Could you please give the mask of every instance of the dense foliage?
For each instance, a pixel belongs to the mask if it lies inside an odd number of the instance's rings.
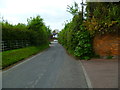
[[[49,27],[46,27],[44,23],[42,18],[39,17],[41,16],[36,16],[38,17],[28,19],[28,30],[31,30],[32,31],[33,29],[34,33],[34,37],[33,37],[29,40],[32,40],[32,43],[35,45],[39,45],[48,43],[48,42],[50,35],[50,31]]]
[[[92,40],[90,34],[82,24],[82,16],[80,12],[78,13],[80,14],[75,15],[72,20],[72,21],[66,24],[64,28],[59,34],[59,38],[58,38],[60,43],[70,52],[68,53],[74,54],[72,55],[76,56],[81,59],[90,59],[92,55],[93,51],[92,50]]]
[[[87,5],[87,19],[85,23],[85,25],[88,31],[89,30],[91,34],[91,35],[100,34],[100,35],[103,34],[109,33],[120,34],[119,32],[120,28],[120,2],[114,3],[116,2],[111,3],[113,2],[88,2]]]
[[[86,7],[87,12],[86,17],[87,17],[86,21],[82,16],[83,14],[79,11],[78,13],[78,4],[74,3],[75,5],[70,7],[69,5],[68,8],[69,10],[66,11],[70,12],[73,16],[72,21],[68,22],[70,23],[65,24],[65,26],[59,34],[59,41],[68,51],[69,52],[75,56],[76,56],[80,59],[89,59],[94,55],[95,55],[93,48],[92,42],[95,35],[109,34],[107,33],[112,34],[118,34],[119,36],[120,24],[120,3],[104,2],[88,2],[87,5],[87,9]]]
[[[74,55],[80,58],[81,59],[87,59],[87,60],[91,58],[93,56],[92,45],[92,37],[91,37],[89,32],[82,26],[80,27],[82,27],[81,30],[83,31],[78,31],[75,36],[76,36],[76,40],[78,43],[74,51]]]
[[[39,46],[43,44],[48,44],[49,39],[50,35],[50,31],[49,27],[45,26],[45,25],[42,18],[39,16],[33,18],[32,17],[26,21],[28,21],[28,24],[27,25],[20,23],[16,25],[9,24],[8,22],[1,22],[2,24],[2,42],[3,40],[6,47],[7,47],[6,50],[8,50],[18,48],[24,47],[29,45],[29,46],[33,45],[35,46]],[[17,48],[15,44],[19,44],[17,46]]]

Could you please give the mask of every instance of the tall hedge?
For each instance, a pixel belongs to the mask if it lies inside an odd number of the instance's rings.
[[[40,16],[36,16],[38,17],[35,17],[28,19],[28,23],[27,25],[20,23],[16,25],[9,24],[8,22],[1,22],[2,24],[2,41],[4,41],[6,45],[7,48],[9,48],[5,50],[15,49],[15,47],[16,41],[19,45],[18,49],[19,48],[26,46],[26,44],[38,46],[44,44],[48,44],[50,35],[51,34],[50,32],[50,28],[45,25],[42,18]]]
[[[71,22],[67,23],[60,33],[59,33],[58,37],[59,43],[61,43],[68,51],[68,52],[72,54],[80,59],[89,59],[91,58],[93,53],[92,48],[92,36],[91,38],[90,34],[83,25],[82,20],[82,13],[79,12],[79,13],[74,16]]]

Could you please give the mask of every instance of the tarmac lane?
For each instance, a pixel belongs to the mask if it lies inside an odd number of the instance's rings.
[[[85,75],[84,74],[83,69],[80,63],[76,60],[67,54],[65,50],[60,44],[56,42],[52,42],[52,43],[50,46],[50,48],[44,51],[43,52],[36,55],[9,69],[5,71],[3,71],[2,76],[2,87],[5,88],[88,88],[88,84],[87,84]]]

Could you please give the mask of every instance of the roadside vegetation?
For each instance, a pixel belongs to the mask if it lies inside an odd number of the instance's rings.
[[[43,19],[39,16],[35,17],[30,17],[30,19],[27,19],[28,23],[27,25],[20,23],[16,25],[9,24],[7,21],[3,21],[2,24],[2,41],[5,43],[3,43],[4,45],[3,50],[10,50],[18,48],[22,48],[24,47],[33,45],[34,46],[38,46],[43,44],[47,44],[49,43],[49,39],[51,34],[51,31],[49,27],[47,27],[43,21]]]
[[[93,45],[93,38],[97,35],[112,34],[116,35],[120,35],[119,31],[120,29],[120,3],[104,2],[88,2],[87,5],[86,12],[87,10],[86,18],[85,20],[83,16],[84,12],[80,11],[79,10],[78,4],[75,2],[73,6],[68,6],[67,11],[71,13],[73,16],[72,20],[68,22],[65,23],[65,26],[59,34],[58,41],[59,39],[59,43],[61,43],[66,49],[69,53],[83,60],[83,59],[87,60],[97,56],[98,58],[98,55],[94,52]]]
[[[39,46],[31,46],[23,48],[11,50],[5,51],[2,53],[2,68],[8,67],[9,66],[15,63],[25,59],[31,56],[32,55],[37,54],[37,53],[42,51],[49,47],[49,45],[43,45]]]
[[[27,19],[27,26],[26,24],[18,23],[17,25],[13,25],[9,23],[8,22],[3,20],[0,24],[2,24],[2,68],[4,68],[17,62],[24,59],[41,51],[49,47],[49,42],[51,34],[51,30],[49,26],[46,26],[44,22],[43,23],[43,19],[39,16],[35,16],[37,17],[31,17]]]

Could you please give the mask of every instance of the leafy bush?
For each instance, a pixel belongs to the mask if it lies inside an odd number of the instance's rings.
[[[68,52],[76,56],[80,59],[89,59],[93,56],[91,55],[92,53],[92,46],[91,42],[92,44],[92,39],[88,31],[87,31],[82,23],[82,16],[80,12],[79,14],[74,16],[71,22],[67,23],[64,28],[59,34],[59,37],[58,38],[60,43],[66,48]]]
[[[76,56],[80,58],[81,59],[87,59],[87,60],[91,58],[93,53],[92,50],[92,43],[91,45],[92,41],[90,40],[92,40],[90,35],[88,31],[81,31],[83,32],[79,31],[76,33],[76,37],[78,41],[78,44],[75,49],[74,54]]]

